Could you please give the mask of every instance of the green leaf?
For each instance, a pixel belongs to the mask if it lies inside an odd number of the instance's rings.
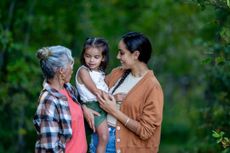
[[[223,140],[221,139],[219,139],[218,138],[217,143],[219,143]]]
[[[219,57],[215,58],[215,60],[216,64],[219,64],[225,62],[225,58],[223,57]]]
[[[220,133],[221,138],[222,136],[223,138],[224,133],[222,130]]]
[[[211,58],[207,58],[203,60],[202,63],[205,64],[210,64],[212,60]]]
[[[212,136],[215,138],[220,138],[221,137],[220,134],[215,131],[211,131],[213,132]]]

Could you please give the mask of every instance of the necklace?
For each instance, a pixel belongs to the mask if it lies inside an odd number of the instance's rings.
[[[133,75],[135,74],[131,73],[132,77],[137,78],[143,77],[148,71],[147,69],[146,71],[143,72],[145,73],[140,73]]]

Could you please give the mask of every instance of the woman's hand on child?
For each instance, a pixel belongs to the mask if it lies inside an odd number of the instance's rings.
[[[103,91],[102,95],[97,95],[99,100],[100,106],[102,109],[111,114],[115,113],[116,109],[116,101],[114,97],[114,96],[108,94],[104,92]]]

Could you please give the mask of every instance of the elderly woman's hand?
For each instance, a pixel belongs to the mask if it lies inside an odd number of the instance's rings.
[[[108,93],[103,92],[102,95],[97,95],[99,100],[100,106],[101,108],[107,112],[112,115],[115,113],[116,109],[116,102],[115,98],[111,95],[106,94]]]
[[[84,116],[86,119],[91,129],[95,132],[96,131],[95,128],[94,119],[94,115],[100,116],[101,115],[97,112],[91,109],[84,105],[82,107]]]

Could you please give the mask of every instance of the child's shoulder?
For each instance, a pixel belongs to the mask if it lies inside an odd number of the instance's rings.
[[[85,75],[89,74],[89,69],[85,66],[83,65],[79,67],[76,73],[76,76],[84,77]]]
[[[78,69],[77,71],[78,73],[83,71],[84,72],[89,72],[89,68],[85,67],[87,66],[81,65]]]

